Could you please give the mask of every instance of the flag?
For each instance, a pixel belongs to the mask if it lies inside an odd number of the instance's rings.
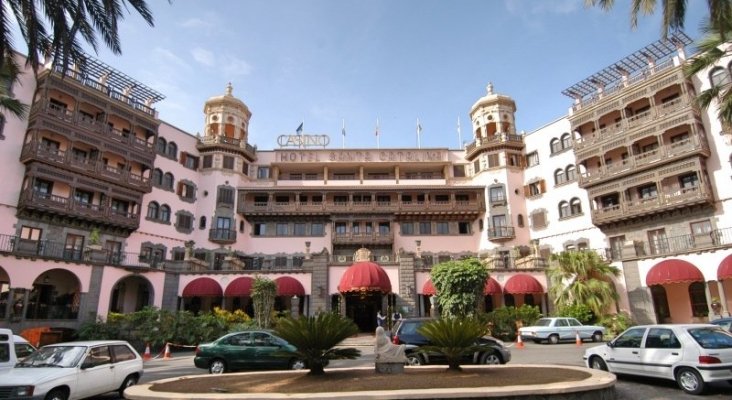
[[[345,121],[343,118],[342,132],[342,136],[344,136],[345,138],[346,134]]]
[[[422,131],[422,127],[420,122],[418,118],[417,119],[417,125],[416,129],[417,131],[417,135],[420,135]]]
[[[296,132],[298,135],[302,135],[303,131],[303,128],[304,122],[300,122],[302,123],[297,127]]]
[[[379,137],[379,120],[377,116],[376,123],[375,136]]]

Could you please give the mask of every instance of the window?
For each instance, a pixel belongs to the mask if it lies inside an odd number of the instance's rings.
[[[270,177],[270,172],[269,167],[267,167],[259,166],[257,170],[257,179],[269,179]]]
[[[682,189],[689,189],[693,188],[698,187],[699,183],[698,180],[698,176],[694,173],[689,173],[691,174],[684,175],[679,177],[679,182]]]
[[[488,154],[487,157],[488,163],[488,167],[491,168],[498,167],[500,166],[500,162],[499,155],[497,154]]]
[[[34,180],[34,184],[33,188],[36,193],[39,193],[49,195],[52,193],[53,186],[53,182],[45,180],[39,178],[35,178]]]
[[[654,230],[648,231],[648,235],[650,250],[651,254],[663,254],[669,252],[669,247],[665,231],[665,229]]]
[[[303,223],[295,223],[294,226],[294,230],[293,232],[295,236],[305,236],[306,232],[305,226],[307,226]]]
[[[556,169],[554,173],[555,185],[560,185],[566,182],[565,174],[564,170],[560,169]]]
[[[147,213],[147,218],[150,219],[158,219],[159,207],[158,203],[153,201],[148,204]]]
[[[56,153],[59,149],[60,145],[60,142],[52,140],[49,139],[45,137],[41,139],[41,145],[44,150],[52,153]]]
[[[185,214],[178,214],[177,216],[176,227],[182,229],[188,230],[192,230],[193,228],[193,218],[191,215]]]
[[[157,187],[161,187],[163,183],[163,173],[160,169],[156,168],[155,168],[152,173],[152,184]]]
[[[403,235],[410,235],[414,234],[414,226],[412,222],[403,222],[405,223],[401,223],[401,227],[400,227],[402,236]]]
[[[266,224],[260,223],[255,223],[254,226],[253,235],[256,236],[265,236],[266,234]]]
[[[568,149],[572,147],[572,143],[571,138],[569,133],[566,133],[561,136],[561,145],[562,149]]]
[[[223,168],[226,169],[232,170],[234,169],[235,161],[234,157],[232,156],[224,156],[223,159]]]
[[[324,235],[324,225],[321,223],[312,223],[311,228],[311,235],[314,236],[320,236]]]
[[[582,214],[582,209],[581,202],[579,198],[572,198],[570,201],[570,211],[571,215],[577,215]]]
[[[454,165],[453,168],[453,176],[457,178],[461,178],[466,176],[465,167],[465,165]]]
[[[165,139],[161,137],[158,137],[157,142],[156,150],[158,154],[165,155],[167,150],[167,143]]]
[[[288,224],[286,223],[277,223],[276,226],[276,235],[279,236],[288,236]]]
[[[529,184],[524,187],[524,193],[526,197],[532,197],[540,195],[546,191],[545,184],[545,180],[541,180]]]
[[[436,222],[436,233],[440,235],[445,235],[449,234],[449,226],[448,222]]]
[[[66,239],[64,250],[64,259],[70,259],[77,260],[81,259],[84,242],[84,236],[72,234],[67,234]]]
[[[491,187],[489,191],[490,193],[490,202],[492,205],[495,204],[505,204],[506,200],[505,189],[501,186],[502,187]]]
[[[556,138],[555,138],[551,140],[550,144],[550,148],[551,154],[557,153],[558,152],[562,150],[560,141]]]
[[[173,190],[174,178],[172,174],[170,173],[165,173],[163,176],[162,187],[165,189],[169,190]]]
[[[640,348],[643,336],[645,332],[646,328],[641,327],[639,328],[632,328],[627,331],[616,338],[614,342],[616,348]]]
[[[517,223],[518,227],[523,228],[525,225],[524,221],[524,217],[522,214],[518,214],[517,217]]]
[[[566,181],[571,182],[576,180],[576,167],[573,165],[568,165],[566,169]]]
[[[609,240],[611,256],[613,260],[620,260],[622,257],[622,250],[625,240],[625,235],[610,237]]]
[[[34,227],[24,226],[21,228],[20,239],[35,240],[35,241],[40,240],[42,233],[42,229],[36,228]]]
[[[378,227],[380,236],[381,235],[388,235],[390,232],[390,223],[388,222],[379,222]]]
[[[531,219],[532,227],[536,229],[540,228],[544,228],[547,226],[546,219],[546,213],[543,211],[538,211],[540,212],[535,212],[531,214]]]
[[[539,165],[539,156],[537,150],[526,155],[526,163],[527,167],[531,167],[534,166]]]
[[[113,212],[120,215],[129,216],[128,211],[130,207],[128,201],[119,200],[117,199],[112,199],[111,204],[111,208]]]
[[[461,234],[470,234],[470,223],[468,222],[458,222],[458,233]]]
[[[721,67],[718,67],[713,69],[710,73],[709,77],[711,85],[716,88],[717,87],[724,87],[730,83],[730,76],[726,69]]]
[[[192,184],[185,182],[179,182],[178,187],[178,194],[181,198],[192,200],[190,199],[195,199],[195,188]]]
[[[201,216],[199,220],[199,229],[205,229],[206,227],[207,221],[205,216]]]
[[[657,197],[657,189],[655,184],[651,184],[649,185],[643,186],[638,188],[638,194],[641,199],[652,199]]]
[[[569,204],[567,201],[564,201],[560,202],[558,207],[559,209],[559,215],[560,219],[562,218],[566,218],[570,216],[570,209]]]
[[[169,142],[167,146],[167,150],[166,152],[168,157],[173,159],[177,159],[177,151],[178,153],[177,145],[173,142]]]
[[[419,233],[422,235],[429,235],[432,233],[431,230],[431,222],[419,222]]]
[[[712,228],[711,223],[708,219],[704,221],[695,222],[690,224],[691,231],[694,236],[704,236],[708,235],[712,232]]]
[[[690,284],[688,289],[690,301],[691,301],[692,313],[694,317],[706,317],[708,314],[708,309],[706,296],[705,292],[704,283],[700,282],[695,282]]]
[[[218,189],[217,204],[223,204],[233,206],[234,204],[234,190],[231,188],[223,188],[223,187]]]
[[[160,207],[159,214],[159,220],[163,222],[170,222],[171,211],[169,206],[167,205],[163,205]]]
[[[189,169],[196,170],[198,169],[199,161],[199,157],[194,156],[184,152],[181,155],[181,162],[185,167]]]
[[[475,160],[473,164],[474,174],[476,174],[481,170],[480,165],[480,160]]]
[[[335,227],[335,231],[336,235],[345,235],[347,232],[347,227],[346,223],[342,222],[336,222]]]
[[[211,155],[205,155],[203,158],[203,168],[212,168],[213,160],[213,156]]]

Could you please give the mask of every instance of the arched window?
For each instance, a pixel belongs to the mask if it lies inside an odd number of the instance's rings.
[[[560,185],[566,182],[565,175],[564,171],[561,169],[556,169],[554,173],[555,185]]]
[[[535,302],[534,295],[532,294],[525,294],[524,297],[524,304],[530,306],[535,306]]]
[[[152,173],[152,184],[156,186],[162,186],[163,178],[163,173],[160,169],[156,168],[155,168]]]
[[[576,179],[576,167],[573,165],[568,165],[566,168],[566,180],[570,182],[575,181]]]
[[[704,283],[700,282],[694,282],[689,285],[689,298],[691,303],[692,313],[693,317],[704,317],[708,316],[708,309],[706,296],[704,287]]]
[[[709,77],[712,87],[722,87],[730,83],[730,77],[729,72],[725,69],[721,67],[718,67],[713,69],[710,73]]]
[[[575,197],[570,200],[570,209],[571,215],[578,215],[582,213],[582,208],[580,199]]]
[[[567,149],[572,147],[572,143],[570,134],[569,133],[565,133],[561,136],[562,148],[563,149]]]
[[[148,204],[147,213],[147,218],[150,219],[157,219],[158,217],[158,213],[159,207],[158,203],[153,201]]]
[[[207,224],[206,218],[205,216],[201,216],[199,220],[199,229],[205,229],[206,227],[206,222]]]
[[[170,220],[170,207],[167,205],[162,205],[160,208],[159,216],[159,220],[163,221],[164,222],[169,222]]]
[[[172,174],[170,173],[165,173],[163,177],[162,187],[172,190],[173,188],[174,178]]]
[[[157,142],[157,147],[156,149],[157,153],[162,154],[166,154],[167,147],[167,143],[165,139],[161,137],[158,137]]]
[[[168,157],[175,159],[177,159],[177,145],[173,142],[169,142],[167,146],[167,153]]]
[[[555,138],[551,140],[550,145],[550,149],[552,154],[559,152],[561,150],[560,143],[559,139]]]
[[[522,214],[518,214],[517,219],[517,223],[518,227],[523,228],[525,224],[524,221],[524,217]]]
[[[569,203],[565,201],[561,201],[563,202],[560,202],[558,207],[559,213],[560,218],[565,218],[570,216],[570,210]]]

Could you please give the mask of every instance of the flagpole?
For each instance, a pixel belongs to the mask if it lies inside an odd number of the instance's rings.
[[[345,119],[343,119],[342,122],[342,148],[345,149],[345,137],[346,133],[345,128]]]
[[[377,149],[380,149],[379,126],[379,120],[377,116],[376,123],[376,135]]]
[[[458,149],[462,149],[462,145],[461,130],[460,122],[460,118],[458,115],[457,124],[457,128],[458,138],[459,142]]]
[[[421,149],[421,127],[418,116],[416,120],[416,125],[417,141],[418,149]]]

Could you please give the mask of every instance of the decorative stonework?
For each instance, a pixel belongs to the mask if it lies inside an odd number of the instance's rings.
[[[366,248],[362,247],[355,252],[353,258],[354,262],[370,261],[371,259],[371,251]]]

